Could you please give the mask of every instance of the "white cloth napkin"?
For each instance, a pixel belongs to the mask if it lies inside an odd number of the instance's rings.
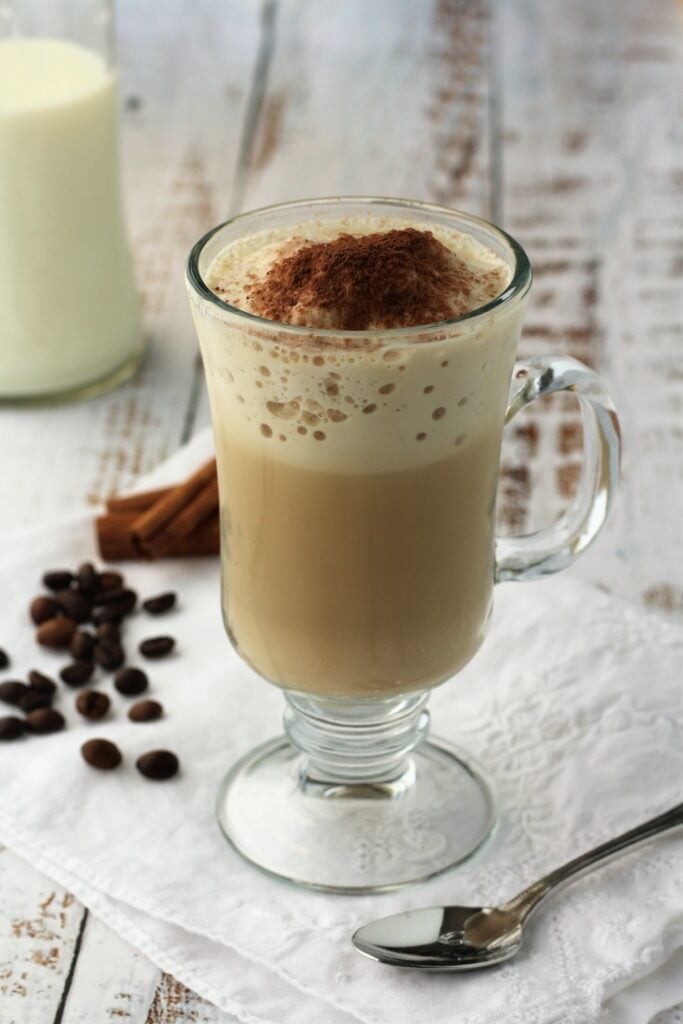
[[[375,897],[336,897],[306,892],[269,879],[242,861],[223,840],[214,819],[216,788],[230,765],[251,746],[280,731],[281,695],[249,671],[231,650],[220,623],[217,559],[125,566],[129,582],[145,597],[171,587],[180,593],[180,608],[161,620],[138,614],[127,625],[126,644],[131,653],[143,637],[167,631],[178,637],[177,655],[149,666],[151,692],[167,709],[162,721],[142,725],[130,723],[125,713],[129,701],[113,692],[108,676],[94,682],[113,694],[114,714],[102,723],[84,723],[72,709],[73,695],[64,688],[57,704],[69,720],[66,732],[0,746],[0,839],[61,883],[165,969],[246,1024],[515,1024],[597,1021],[608,1002],[659,968],[665,973],[683,945],[683,842],[679,834],[663,837],[576,883],[533,920],[525,950],[514,961],[481,975],[425,975],[379,966],[358,956],[349,943],[352,930],[374,916],[441,902],[482,903],[504,899],[561,861],[683,800],[683,698],[680,684],[683,634],[661,620],[566,577],[529,586],[499,586],[491,633],[481,652],[456,680],[434,692],[430,703],[435,732],[466,747],[488,767],[498,784],[502,821],[493,839],[477,857],[453,873],[403,892]],[[94,554],[90,512],[48,530],[15,535],[0,546],[2,638],[14,661],[3,679],[36,667],[54,675],[62,660],[36,646],[25,610],[45,568],[73,565]],[[169,783],[151,784],[137,774],[133,762],[143,750],[166,746],[179,753],[183,772]],[[92,735],[111,737],[124,751],[124,766],[110,774],[92,772],[79,757],[79,746]],[[180,479],[208,455],[211,440],[202,436],[139,486]],[[672,973],[667,1005],[683,997],[683,982]]]

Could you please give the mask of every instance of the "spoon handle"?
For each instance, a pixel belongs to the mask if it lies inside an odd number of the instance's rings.
[[[665,812],[571,860],[548,874],[527,888],[499,909],[518,915],[522,923],[545,897],[581,875],[591,870],[597,865],[629,848],[642,843],[661,833],[683,825],[683,802]]]

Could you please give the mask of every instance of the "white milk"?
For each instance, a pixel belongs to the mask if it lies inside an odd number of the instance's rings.
[[[83,387],[134,367],[142,349],[141,321],[122,216],[118,175],[116,79],[97,55],[68,42],[17,38],[0,41],[0,398],[48,395]]]

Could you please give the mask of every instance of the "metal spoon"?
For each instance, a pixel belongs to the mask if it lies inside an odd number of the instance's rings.
[[[396,966],[452,971],[471,970],[495,965],[514,956],[522,945],[524,923],[548,895],[600,863],[631,847],[669,830],[683,825],[683,803],[572,860],[551,872],[499,908],[445,906],[409,911],[376,920],[360,928],[353,936],[353,944],[363,954],[373,959]]]

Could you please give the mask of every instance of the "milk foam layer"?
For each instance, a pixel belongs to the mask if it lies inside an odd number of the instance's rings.
[[[248,319],[223,320],[211,308],[194,307],[217,423],[238,443],[259,448],[267,443],[271,456],[304,468],[361,472],[394,471],[445,458],[477,432],[488,417],[502,419],[516,344],[520,312],[503,307],[473,321],[464,320],[435,333],[386,336],[358,334],[311,337],[257,325]],[[294,238],[332,239],[344,231],[368,232],[406,226],[411,222],[387,218],[300,224],[296,231],[255,234],[235,242],[218,254],[205,277],[213,289],[220,280],[233,300],[253,275],[263,275],[277,255],[299,244]],[[474,268],[499,269],[500,290],[509,282],[509,270],[497,256],[469,236],[437,228],[433,232]],[[483,302],[493,296],[482,293]]]

